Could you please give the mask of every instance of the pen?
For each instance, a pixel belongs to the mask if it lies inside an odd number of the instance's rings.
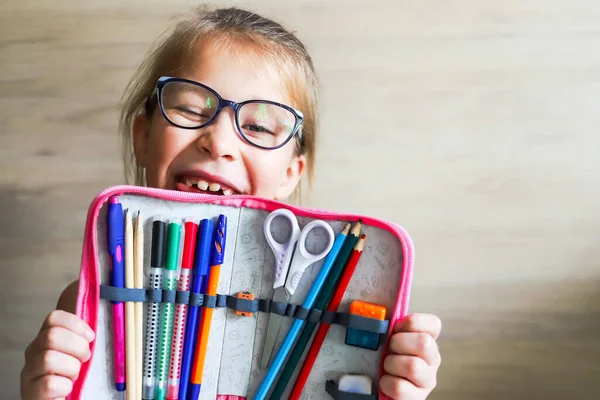
[[[212,220],[208,219],[202,219],[199,224],[195,250],[194,261],[192,273],[193,275],[191,293],[202,294],[206,293],[206,277],[208,273],[210,258],[211,240],[214,228],[214,224]],[[202,307],[194,306],[189,306],[188,311],[180,375],[179,394],[180,399],[187,400],[188,389],[197,336],[199,325],[199,321],[202,315]]]
[[[298,400],[301,394],[325,338],[329,329],[330,325],[326,323],[321,323],[317,332],[294,385],[289,398],[291,400]],[[365,237],[364,233],[357,243],[344,270],[343,274],[327,309],[332,312],[336,312],[346,291],[355,269],[362,254],[364,246]]]
[[[190,382],[190,387],[189,400],[197,400],[200,393],[208,340],[212,319],[214,309],[207,307],[203,313],[200,326],[198,332],[198,337],[197,344]],[[226,241],[227,217],[221,213],[215,227],[213,239],[211,242],[211,256],[210,261],[211,265],[208,282],[205,294],[216,297],[221,265],[223,264]]]
[[[314,304],[314,309],[323,311],[327,305],[333,293],[335,287],[351,254],[353,248],[359,240],[358,236],[360,232],[362,224],[358,221],[345,241],[335,262]],[[309,321],[307,321],[297,341],[272,394],[270,398],[271,400],[279,399],[284,391],[287,384],[290,380],[296,366],[301,358],[304,351],[308,346],[311,337],[317,324]],[[255,399],[258,400],[265,397],[268,392],[268,386],[260,393],[261,397],[257,395]]]
[[[137,400],[136,389],[136,382],[135,378],[136,374],[135,355],[136,346],[135,345],[135,316],[134,303],[130,301],[125,303],[125,319],[126,327],[125,334],[126,344],[125,348],[126,354],[126,387],[126,394],[127,400]],[[125,209],[125,288],[134,288],[134,257],[133,234],[133,225],[131,211]]]
[[[111,197],[107,215],[108,228],[107,231],[108,235],[107,240],[108,248],[112,261],[112,266],[111,277],[113,286],[119,288],[123,288],[125,279],[124,262],[123,258],[124,254],[124,219],[123,210],[118,197]],[[113,304],[113,335],[114,357],[114,377],[116,390],[120,392],[120,396],[123,397],[125,389],[125,336],[124,313],[124,303],[116,300]]]
[[[157,326],[159,314],[159,303],[151,301],[148,305],[146,324],[145,348],[143,364],[143,383],[142,398],[145,400],[154,400],[155,396],[156,342],[157,344]],[[158,290],[161,288],[162,272],[165,260],[165,240],[166,222],[156,219],[153,223],[150,273],[149,282],[150,289]]]
[[[257,392],[257,398],[265,397],[269,389],[287,356],[305,321],[301,319],[295,319],[265,376]],[[342,231],[337,236],[334,243],[323,264],[304,301],[302,307],[309,310],[313,305],[319,292],[324,284],[326,279],[334,264],[350,231],[350,224],[347,224]],[[276,397],[280,398],[282,394],[280,394]]]
[[[135,379],[137,400],[141,398],[142,391],[143,345],[143,302],[136,302],[134,307],[135,313],[135,345],[136,349],[135,354],[135,369],[136,375]],[[143,219],[140,211],[138,211],[135,225],[134,242],[134,287],[137,289],[143,289],[144,285],[144,234]]]
[[[170,359],[171,342],[173,331],[173,314],[174,304],[169,302],[162,302],[160,308],[159,345],[157,359],[156,376],[157,380],[156,384],[156,400],[164,400],[166,396],[166,389],[168,378],[168,367]],[[177,273],[179,257],[181,230],[181,226],[179,222],[170,222],[168,225],[166,259],[162,280],[162,290],[175,290],[177,285]]]
[[[182,349],[184,342],[185,326],[187,311],[187,304],[177,304],[175,307],[175,319],[173,332],[169,372],[169,377],[167,385],[167,400],[178,400],[179,389]],[[194,253],[198,227],[198,224],[192,221],[185,221],[185,234],[180,276],[178,283],[177,290],[181,292],[186,292],[190,290],[190,274],[194,259]]]

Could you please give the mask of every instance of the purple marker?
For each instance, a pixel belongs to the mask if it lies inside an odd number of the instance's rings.
[[[108,251],[111,256],[112,261],[111,270],[111,286],[122,288],[125,286],[124,255],[124,216],[122,206],[117,197],[111,197],[107,215],[107,237]],[[116,389],[123,397],[125,390],[125,337],[124,306],[123,302],[113,302],[113,334],[114,356],[114,376]]]

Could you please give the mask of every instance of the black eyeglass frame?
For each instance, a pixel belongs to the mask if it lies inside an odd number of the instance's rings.
[[[234,111],[236,127],[243,140],[253,146],[267,150],[275,150],[284,146],[298,133],[298,138],[302,143],[302,133],[301,129],[304,119],[302,112],[284,104],[268,100],[253,99],[238,103],[221,97],[215,90],[199,82],[183,78],[165,76],[161,76],[158,80],[153,93],[148,100],[152,98],[155,93],[157,98],[159,107],[162,115],[169,123],[180,128],[192,130],[199,129],[207,126],[214,122],[222,110],[226,107],[231,107]],[[162,96],[164,87],[171,82],[182,82],[197,86],[212,93],[218,101],[218,106],[216,111],[212,117],[206,122],[197,126],[185,126],[175,123],[168,117],[163,105]],[[239,122],[239,111],[242,106],[253,103],[256,104],[268,104],[281,107],[294,115],[295,119],[294,126],[287,138],[280,144],[274,147],[261,146],[248,139],[241,128]]]

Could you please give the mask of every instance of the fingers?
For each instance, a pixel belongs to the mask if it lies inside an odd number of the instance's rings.
[[[389,348],[391,353],[418,357],[423,359],[429,366],[437,366],[441,363],[437,342],[427,333],[403,332],[393,334],[391,339]]]
[[[66,328],[60,327],[51,327],[41,331],[35,341],[35,345],[38,351],[53,350],[69,355],[83,362],[87,361],[91,357],[90,346],[89,342],[83,337]]]
[[[436,384],[436,376],[434,368],[427,364],[423,359],[414,356],[398,355],[388,355],[384,361],[384,370],[388,373],[397,377],[404,378],[418,388],[433,388]]]
[[[25,351],[26,362],[21,374],[21,389],[24,399],[61,399],[69,395],[72,389],[72,382],[78,377],[82,363],[89,360],[91,356],[90,343],[94,338],[94,333],[88,325],[76,315],[58,310],[50,313],[44,322],[37,336]]]
[[[90,342],[94,339],[95,336],[93,331],[86,322],[74,314],[69,313],[61,310],[56,310],[48,315],[42,326],[41,331],[50,327],[62,327],[67,329],[78,335],[82,336]]]
[[[26,398],[37,399],[49,399],[56,400],[63,399],[71,393],[73,386],[73,382],[68,378],[62,376],[46,375],[33,381],[26,390],[29,394]]]
[[[441,320],[436,316],[432,314],[413,314],[406,317],[397,323],[394,328],[394,332],[424,332],[429,334],[436,341],[441,331],[442,325]]]
[[[49,350],[36,354],[31,361],[31,367],[29,371],[29,376],[32,381],[45,375],[56,375],[68,378],[74,380],[78,377],[81,366],[81,361],[74,357],[58,351],[53,350]]]
[[[384,375],[380,380],[380,388],[382,392],[393,399],[421,399],[426,397],[425,391],[416,387],[412,383],[405,379],[389,375]]]

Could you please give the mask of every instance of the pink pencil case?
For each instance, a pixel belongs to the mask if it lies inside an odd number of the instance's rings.
[[[352,300],[360,300],[385,306],[387,324],[378,349],[374,351],[345,344],[347,326],[335,323],[331,325],[303,390],[302,399],[325,399],[333,397],[326,386],[344,374],[365,374],[377,383],[382,375],[383,358],[388,352],[389,338],[395,322],[407,315],[414,258],[413,244],[407,232],[395,223],[371,217],[297,206],[250,196],[216,196],[132,186],[115,186],[102,191],[92,202],[88,211],[83,244],[76,314],[88,323],[97,335],[91,346],[92,358],[83,364],[69,399],[117,399],[119,395],[114,386],[111,317],[111,302],[100,295],[102,285],[109,285],[110,261],[106,240],[106,214],[110,197],[118,196],[124,209],[141,212],[144,218],[144,261],[145,289],[148,284],[153,217],[160,217],[164,219],[209,218],[214,221],[222,213],[228,218],[228,234],[224,262],[221,268],[218,295],[235,295],[240,292],[252,292],[257,299],[273,299],[273,274],[274,256],[264,237],[263,226],[268,214],[282,207],[295,213],[301,228],[313,220],[318,219],[329,223],[336,235],[349,223],[360,221],[366,238],[364,249],[337,312],[348,312]],[[233,308],[214,308],[207,358],[211,363],[204,368],[201,399],[252,399],[266,372],[260,366],[261,352],[269,317],[268,312],[256,312],[250,317],[238,316]],[[309,267],[302,278],[300,286],[289,301],[300,306],[322,264],[322,259]],[[284,339],[295,317],[287,316],[281,326],[274,353]],[[300,363],[282,398],[287,398],[300,367]],[[385,399],[389,398],[376,389],[374,398]]]

